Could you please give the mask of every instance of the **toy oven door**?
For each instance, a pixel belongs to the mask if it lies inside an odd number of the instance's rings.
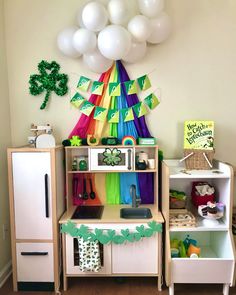
[[[133,168],[133,150],[130,148],[120,148],[112,146],[113,147],[99,148],[91,148],[90,151],[90,170],[93,171],[121,171],[132,170]]]

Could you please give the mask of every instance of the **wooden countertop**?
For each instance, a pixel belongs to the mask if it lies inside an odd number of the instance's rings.
[[[74,223],[83,224],[107,224],[105,223],[120,224],[147,223],[151,221],[155,221],[159,223],[163,223],[164,221],[163,217],[161,213],[157,208],[156,205],[142,205],[138,207],[141,208],[148,208],[151,210],[152,214],[152,218],[148,219],[128,219],[120,218],[120,209],[123,208],[131,208],[131,205],[104,205],[104,209],[103,211],[102,218],[100,219],[75,219],[71,220],[71,217],[74,212],[76,208],[76,206],[73,207],[66,211],[59,221],[59,223],[66,223],[70,220],[74,222]]]

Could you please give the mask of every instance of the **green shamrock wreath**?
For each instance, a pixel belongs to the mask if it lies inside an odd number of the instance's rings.
[[[38,70],[40,74],[38,74],[30,75],[29,83],[30,85],[29,90],[31,94],[36,96],[40,94],[44,91],[46,91],[46,94],[43,102],[41,106],[40,107],[41,110],[45,108],[48,102],[51,92],[54,91],[57,95],[62,96],[66,94],[68,90],[67,81],[68,83],[68,76],[65,74],[61,74],[59,73],[60,67],[60,65],[54,61],[50,63],[44,60],[42,60],[38,65]]]

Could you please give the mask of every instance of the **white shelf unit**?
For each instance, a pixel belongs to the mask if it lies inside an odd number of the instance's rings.
[[[222,283],[224,295],[228,294],[230,285],[231,287],[234,283],[235,251],[231,230],[233,177],[233,171],[231,166],[222,162],[214,161],[212,170],[186,170],[183,163],[178,160],[164,160],[162,164],[162,210],[166,223],[165,256],[165,265],[166,263],[165,275],[166,283],[169,288],[169,294],[174,295],[174,283]],[[202,223],[203,219],[198,215],[197,210],[193,205],[189,207],[197,220],[196,227],[170,227],[169,224],[170,211],[169,206],[169,190],[174,189],[185,192],[189,199],[189,204],[191,204],[191,190],[193,181],[206,181],[214,186],[215,190],[216,201],[224,203],[225,207],[224,217],[219,222],[218,226],[206,226]],[[198,258],[171,258],[170,241],[174,238],[181,240],[185,239],[187,235],[196,240],[201,249],[201,256]]]

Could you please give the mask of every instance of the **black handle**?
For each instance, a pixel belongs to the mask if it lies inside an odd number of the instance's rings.
[[[128,170],[131,170],[132,169],[131,164],[131,149],[128,149],[128,168],[127,166]]]
[[[48,197],[48,174],[45,174],[44,178],[45,182],[45,212],[46,218],[49,218],[49,207],[48,200],[49,202]]]
[[[24,256],[44,256],[48,255],[48,252],[21,252],[21,255]]]

